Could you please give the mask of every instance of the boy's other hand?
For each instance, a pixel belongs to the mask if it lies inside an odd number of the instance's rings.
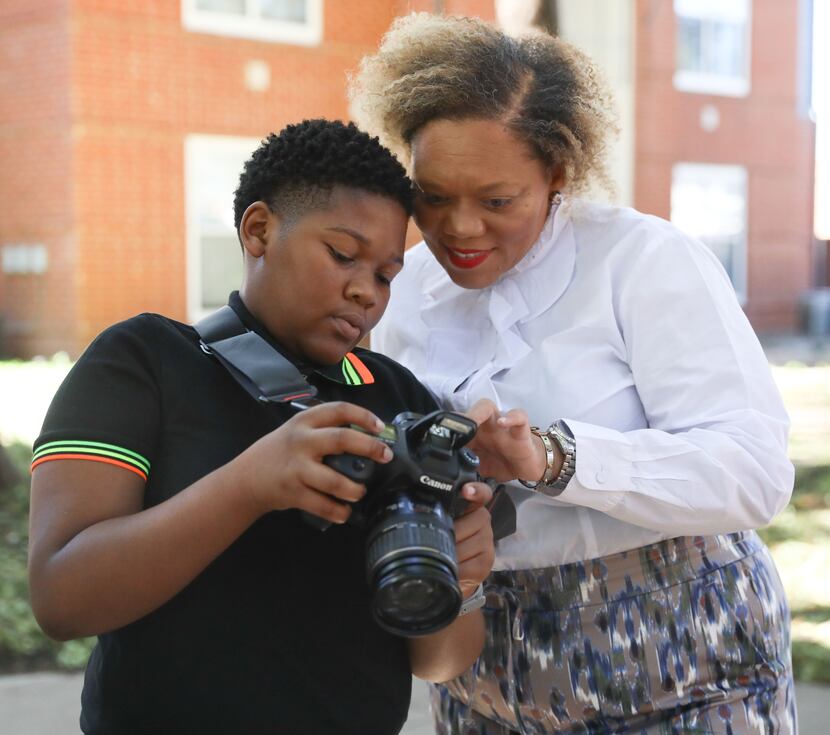
[[[486,507],[493,497],[493,492],[489,485],[482,482],[467,483],[462,489],[462,494],[468,505],[462,515],[455,520],[456,551],[459,565],[459,581],[462,597],[467,598],[486,579],[490,572],[495,558],[495,547],[489,511]]]

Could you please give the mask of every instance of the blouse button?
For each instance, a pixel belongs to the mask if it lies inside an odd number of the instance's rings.
[[[601,484],[605,483],[606,479],[606,475],[605,471],[601,469],[596,473],[595,478],[597,483]]]

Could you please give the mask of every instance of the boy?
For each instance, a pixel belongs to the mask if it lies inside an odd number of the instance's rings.
[[[84,733],[397,733],[408,709],[411,674],[444,681],[468,667],[484,642],[481,613],[460,617],[441,632],[408,642],[383,632],[371,619],[364,573],[363,531],[345,522],[365,488],[321,463],[325,455],[349,452],[386,463],[392,454],[374,435],[402,409],[426,414],[436,407],[428,393],[400,365],[366,350],[352,350],[383,314],[393,277],[401,267],[411,194],[407,177],[388,151],[352,125],[318,120],[291,126],[267,139],[245,166],[235,198],[235,219],[245,259],[244,282],[229,300],[238,318],[296,365],[326,403],[299,413],[284,405],[256,404],[216,359],[202,351],[195,328],[154,314],[143,314],[104,331],[84,353],[56,395],[34,449],[29,570],[33,608],[44,631],[59,639],[99,635],[85,675],[81,721]],[[487,510],[477,505],[455,523],[462,592],[467,597],[485,577],[492,563],[493,545]],[[299,509],[338,524],[322,534],[303,521]],[[464,496],[486,502],[488,492],[479,484],[466,487]]]

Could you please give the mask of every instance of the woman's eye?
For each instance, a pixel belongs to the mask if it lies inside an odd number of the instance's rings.
[[[507,207],[513,200],[509,198],[492,198],[487,200],[486,199],[487,206],[493,209],[501,209]]]
[[[445,202],[446,198],[442,196],[434,194],[430,194],[425,192],[419,192],[420,199],[428,205],[433,206],[439,205]]]
[[[340,263],[344,263],[344,264],[353,262],[353,258],[350,257],[342,253],[331,246],[330,245],[326,245],[330,253],[334,260]]]

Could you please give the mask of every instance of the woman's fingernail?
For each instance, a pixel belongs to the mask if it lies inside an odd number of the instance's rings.
[[[383,457],[383,460],[387,462],[392,460],[394,456],[392,450],[388,446],[384,446],[382,457]]]

